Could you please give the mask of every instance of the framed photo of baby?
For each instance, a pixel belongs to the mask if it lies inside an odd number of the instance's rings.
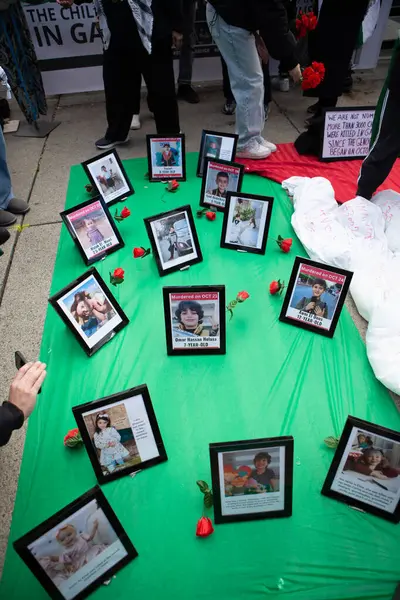
[[[150,467],[167,460],[167,456],[147,386],[143,385],[88,403],[74,407],[73,413],[97,478],[100,483],[105,483],[146,468]]]
[[[118,332],[130,322],[96,269],[93,267],[49,299],[50,303],[73,334],[87,354],[91,356],[107,342]]]
[[[322,489],[322,494],[383,518],[394,523],[400,523],[400,433],[350,416],[347,420],[327,476]]]
[[[185,138],[185,137],[183,133],[178,136],[171,137],[159,135],[146,135],[149,179],[151,182],[173,180],[182,181],[186,180]]]
[[[228,192],[227,197],[221,236],[221,247],[235,250],[239,250],[250,253],[265,254],[267,239],[271,216],[273,203],[273,197],[260,196],[252,194]]]
[[[53,600],[81,600],[86,597],[126,565],[138,556],[137,552],[100,488],[96,486],[15,542],[13,547]]]
[[[239,521],[292,516],[293,462],[293,455],[294,443],[292,436],[269,438],[232,442],[210,444],[210,455],[213,493],[214,499],[214,518],[216,524]]]
[[[241,188],[244,170],[243,165],[231,162],[219,160],[205,159],[200,200],[200,206],[205,207],[213,207],[220,211],[224,211],[225,209],[228,192],[239,192]]]
[[[167,349],[168,355],[209,354],[225,354],[226,350],[225,301],[225,286],[221,285],[210,286],[163,287],[163,293]]]
[[[296,257],[280,315],[279,320],[331,338],[334,334],[352,278],[353,272],[320,263],[301,257]]]
[[[107,205],[111,205],[124,199],[129,196],[135,194],[134,189],[129,179],[116,150],[113,149],[83,162],[82,165],[91,183],[98,191]]]
[[[92,264],[110,254],[123,247],[124,243],[104,200],[99,196],[96,198],[92,198],[81,204],[60,213],[62,218],[86,265]]]

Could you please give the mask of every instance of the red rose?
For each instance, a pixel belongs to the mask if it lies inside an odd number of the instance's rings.
[[[309,20],[309,31],[311,31],[315,29],[317,25],[317,17],[312,13],[310,13]]]
[[[76,437],[79,433],[79,429],[78,428],[74,428],[76,429],[69,430],[65,437],[64,438],[64,442],[69,439],[72,438]]]
[[[130,216],[131,215],[131,211],[126,207],[125,206],[121,212],[121,217],[124,219]]]
[[[238,302],[244,302],[250,296],[248,292],[246,291],[242,291],[237,294],[237,298]]]
[[[176,192],[179,187],[179,183],[175,180],[173,180],[168,183],[168,187],[167,188],[169,192]]]
[[[279,279],[276,282],[275,280],[270,283],[269,290],[271,295],[274,295],[278,293],[281,294],[285,286],[284,282],[281,283]]]
[[[211,520],[207,517],[202,516],[199,520],[197,524],[196,531],[196,536],[201,537],[207,537],[213,533],[214,529]]]
[[[113,276],[114,278],[119,279],[124,279],[124,270],[121,268],[116,268],[114,271]]]
[[[70,430],[64,438],[64,446],[69,447],[73,448],[74,447],[82,444],[82,439],[78,428],[77,428]]]
[[[144,249],[140,247],[140,248],[135,247],[133,250],[133,254],[134,258],[140,258],[144,256],[145,252],[145,250]]]
[[[215,220],[216,218],[216,213],[213,211],[207,211],[205,214],[206,218],[211,221]]]
[[[281,244],[280,247],[282,251],[282,252],[287,253],[290,251],[292,244],[292,239],[284,239]]]

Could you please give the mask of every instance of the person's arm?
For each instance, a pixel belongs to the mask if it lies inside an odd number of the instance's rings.
[[[94,444],[96,448],[101,450],[107,448],[109,442],[107,441],[102,441],[100,438],[100,434],[96,433],[94,435]]]
[[[344,470],[350,470],[361,474],[370,476],[372,472],[369,466],[359,461],[355,461],[351,459],[350,459],[345,462]]]
[[[35,407],[37,395],[46,376],[45,364],[40,362],[28,363],[19,369],[12,382],[10,388],[8,401],[4,402],[0,409],[0,446],[4,446],[9,440],[13,431],[22,427],[24,420],[28,418]]]
[[[98,529],[99,523],[97,519],[95,519],[93,523],[93,526],[91,534],[87,537],[87,541],[92,541],[95,536]]]

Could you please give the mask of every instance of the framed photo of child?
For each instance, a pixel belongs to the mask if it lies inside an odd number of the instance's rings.
[[[252,194],[228,192],[227,195],[221,237],[221,247],[236,250],[240,250],[250,253],[265,254],[267,240],[274,198]]]
[[[211,159],[205,159],[203,177],[200,198],[200,206],[205,207],[213,207],[220,211],[224,211],[228,192],[240,192],[241,188],[244,170],[244,166],[239,164],[221,160],[215,161]]]
[[[186,181],[185,134],[180,134],[172,137],[157,135],[146,135],[149,179],[151,182],[171,180]]]
[[[167,456],[147,386],[143,385],[91,402],[77,406],[72,409],[87,452],[99,483],[105,483],[160,463],[167,460]]]
[[[210,354],[226,354],[225,286],[222,285],[210,286],[163,287],[163,293],[167,350],[167,355]]]
[[[91,183],[98,191],[107,205],[111,205],[122,200],[135,193],[132,185],[123,166],[117,151],[114,148],[83,162],[82,165]]]
[[[207,130],[203,130],[201,139],[198,162],[196,174],[198,177],[202,177],[204,168],[205,159],[224,160],[229,162],[234,161],[238,139],[238,135],[224,132],[218,132]]]
[[[203,259],[190,205],[187,205],[144,219],[144,221],[160,276],[182,269],[202,261]]]
[[[139,555],[128,537],[124,529],[101,490],[96,486],[19,539],[13,544],[16,551],[53,600],[82,600]]]
[[[96,269],[93,267],[50,298],[49,302],[53,307],[88,355],[91,356],[113,337],[117,333],[128,324],[129,320],[121,308]]]
[[[105,202],[100,196],[99,196],[60,213],[60,215],[79,251],[86,265],[92,264],[110,254],[123,247],[124,243]]]
[[[365,511],[394,523],[400,523],[400,433],[354,417],[349,416],[347,420],[321,493],[326,496],[338,500],[356,508]]]
[[[293,475],[293,462],[294,442],[291,436],[209,444],[210,454],[215,524],[271,518],[289,517],[292,513]]]
[[[353,274],[349,271],[300,257],[296,257],[284,300],[279,320],[328,337],[333,337]]]

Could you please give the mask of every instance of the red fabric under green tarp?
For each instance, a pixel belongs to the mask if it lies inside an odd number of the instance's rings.
[[[246,173],[254,173],[280,183],[291,176],[314,177],[325,177],[330,181],[334,189],[336,201],[342,203],[354,198],[356,194],[357,182],[362,160],[337,161],[333,162],[321,162],[316,157],[299,155],[292,143],[278,144],[278,150],[266,159],[262,160],[237,160],[246,166]],[[377,191],[391,189],[400,193],[400,159],[398,159],[385,182]]]

